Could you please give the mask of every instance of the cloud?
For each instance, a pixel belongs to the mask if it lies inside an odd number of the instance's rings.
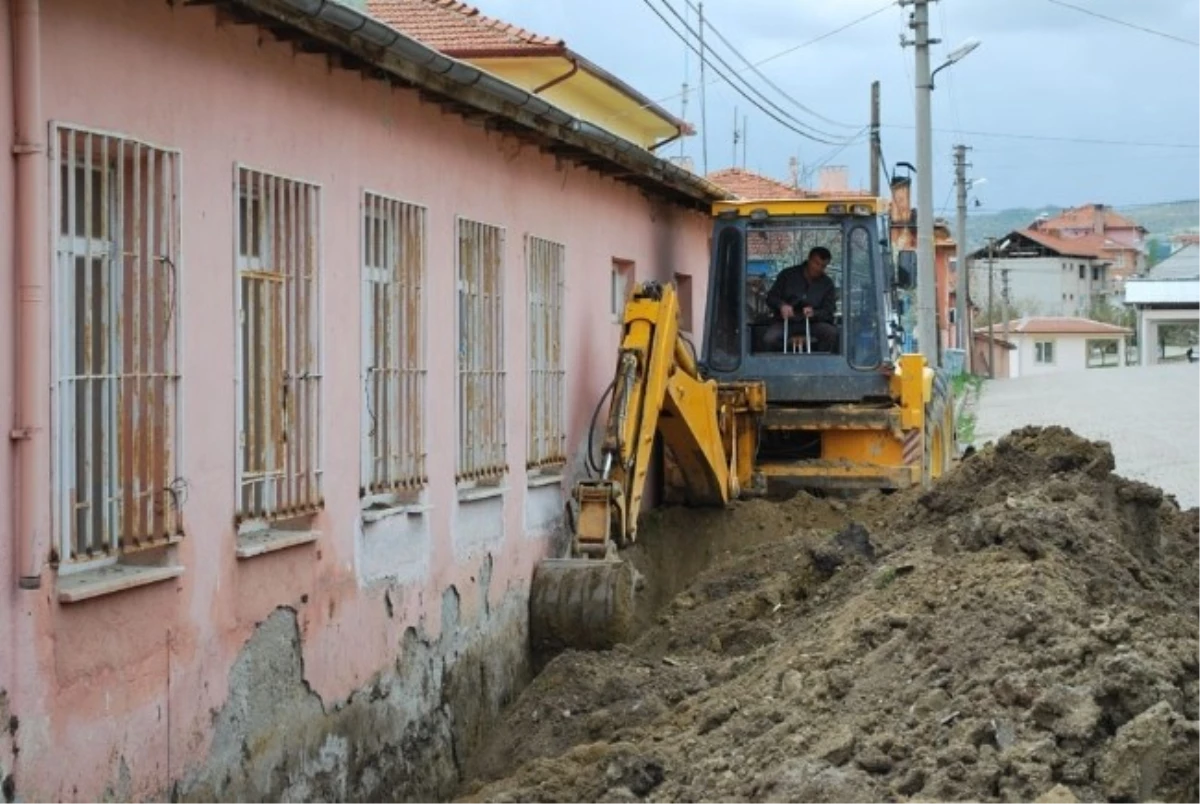
[[[938,74],[933,109],[934,132],[935,201],[939,206],[952,180],[950,151],[957,141],[972,146],[976,175],[987,175],[990,205],[1004,206],[1083,198],[1121,203],[1200,196],[1197,178],[1200,151],[1107,146],[967,135],[965,131],[1143,142],[1196,143],[1200,122],[1200,86],[1196,49],[1043,0],[939,0],[931,5],[931,35],[943,40],[932,48],[934,66],[967,37],[978,37],[983,45],[965,60]],[[885,158],[914,162],[913,49],[899,47],[900,34],[911,37],[907,10],[893,7],[827,39],[771,60],[760,68],[779,88],[823,116],[856,126],[867,122],[870,82],[882,81]],[[475,0],[484,13],[566,40],[567,44],[679,114],[685,61],[691,89],[686,117],[699,125],[698,60],[641,0]],[[759,62],[883,7],[884,0],[708,0],[705,17],[752,62]],[[865,184],[866,145],[854,144],[833,155],[836,147],[812,142],[780,125],[720,81],[706,87],[709,170],[731,162],[734,110],[749,117],[748,167],[785,178],[790,156],[810,167],[826,159],[849,165],[854,179]],[[1104,15],[1187,38],[1196,39],[1200,10],[1193,0],[1063,0]],[[815,119],[766,86],[761,92],[810,126],[841,137],[854,132]],[[710,34],[707,43],[750,81],[754,76]],[[699,164],[703,151],[701,137],[692,137],[683,147]],[[681,27],[658,0],[650,0],[677,28]],[[682,14],[684,0],[668,0]]]

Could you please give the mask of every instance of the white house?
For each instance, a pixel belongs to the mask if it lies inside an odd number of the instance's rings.
[[[1144,365],[1157,363],[1164,355],[1165,346],[1160,344],[1160,328],[1165,325],[1180,325],[1200,327],[1200,245],[1193,243],[1182,247],[1149,271],[1146,275],[1131,278],[1125,282],[1125,303],[1137,309],[1140,362]]]
[[[997,359],[997,379],[1125,365],[1126,340],[1133,333],[1130,329],[1106,323],[1078,317],[1026,317],[993,326],[996,337],[1011,345],[1006,353],[1008,365]],[[986,345],[987,327],[977,328],[977,337],[982,336]]]
[[[1110,275],[1112,263],[1107,251],[1113,244],[1100,234],[1066,238],[1032,228],[1014,231],[997,240],[993,248],[985,247],[971,253],[973,302],[987,306],[990,283],[997,307],[1006,287],[1010,304],[1020,311],[1032,315],[1067,316],[1091,314],[1094,306],[1109,300],[1114,288]]]

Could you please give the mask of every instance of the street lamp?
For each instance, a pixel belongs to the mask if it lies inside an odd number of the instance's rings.
[[[935,88],[934,79],[937,73],[961,60],[967,55],[978,47],[981,43],[978,39],[970,38],[948,55],[947,60],[933,71],[930,77],[929,87],[931,91]]]
[[[937,323],[937,295],[934,250],[934,216],[932,182],[932,128],[930,104],[933,85],[929,57],[930,44],[928,6],[930,0],[900,0],[901,4],[914,6],[909,26],[914,30],[915,57],[916,135],[918,186],[917,286],[919,350],[929,365],[940,365],[940,348]],[[978,46],[978,40],[970,40],[950,54],[946,62],[936,69],[939,71],[959,61]]]

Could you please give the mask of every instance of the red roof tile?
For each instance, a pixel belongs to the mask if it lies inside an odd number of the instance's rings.
[[[1073,237],[1062,237],[1043,230],[1026,229],[1018,230],[1020,234],[1060,254],[1068,256],[1086,257],[1098,259],[1106,259],[1108,250],[1121,247],[1101,235],[1092,234]]]
[[[452,58],[469,58],[544,55],[558,55],[566,50],[564,41],[536,34],[506,22],[485,16],[475,7],[453,0],[368,0],[368,12],[376,19],[395,28]]]
[[[1040,228],[1053,230],[1087,228],[1092,229],[1095,225],[1097,214],[1103,214],[1103,229],[1113,228],[1138,229],[1144,228],[1135,222],[1119,214],[1113,209],[1105,205],[1089,204],[1083,206],[1066,210],[1054,217],[1041,221]]]
[[[1008,326],[1009,334],[1085,334],[1112,335],[1131,334],[1130,329],[1107,323],[1078,317],[1029,317],[1009,321]],[[976,328],[976,333],[987,333],[987,327]],[[996,331],[1002,331],[1003,324],[998,323],[993,326]]]
[[[742,199],[799,199],[805,197],[804,191],[763,175],[740,168],[729,168],[710,173],[707,177],[710,181],[722,187]]]
[[[793,187],[783,182],[752,171],[736,167],[723,169],[709,173],[706,178],[744,200],[802,199],[813,198],[852,198],[870,194],[864,190],[847,190],[819,191]]]

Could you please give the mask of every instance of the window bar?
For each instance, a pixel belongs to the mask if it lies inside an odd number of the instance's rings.
[[[291,184],[287,189],[286,218],[284,226],[290,257],[286,268],[287,278],[297,314],[292,322],[294,331],[291,352],[285,358],[295,393],[290,394],[286,426],[288,436],[295,435],[295,439],[289,439],[288,450],[293,457],[294,470],[287,482],[295,489],[297,500],[305,510],[311,510],[311,487],[308,481],[310,455],[307,449],[309,436],[307,400],[304,393],[304,384],[299,378],[304,372],[307,362],[311,323],[308,309],[306,251],[302,238],[302,229],[309,223],[304,206],[307,196],[299,185]]]
[[[137,273],[130,270],[125,214],[126,200],[126,141],[117,138],[114,162],[116,188],[113,220],[112,239],[118,247],[113,250],[113,275],[120,279],[121,333],[117,340],[117,349],[120,355],[121,368],[116,377],[117,414],[116,419],[117,431],[115,436],[117,460],[114,476],[118,478],[120,496],[115,507],[115,530],[119,533],[137,535],[137,531],[130,529],[130,510],[135,486],[132,462],[130,456],[135,437],[136,421],[131,410],[132,397],[130,376],[136,376],[141,370],[140,357],[137,352],[139,312],[136,307]]]
[[[100,137],[100,224],[102,228],[103,255],[100,259],[102,282],[106,288],[106,313],[107,323],[105,335],[106,378],[103,383],[104,461],[104,482],[103,519],[106,531],[105,542],[114,551],[119,551],[121,546],[121,531],[117,528],[116,503],[118,498],[117,483],[119,423],[116,413],[116,389],[121,373],[120,347],[121,325],[119,299],[120,284],[116,274],[114,248],[116,237],[112,230],[113,200],[110,193],[109,137]]]
[[[402,239],[405,235],[406,213],[399,203],[390,200],[383,203],[383,214],[386,222],[385,233],[387,292],[389,311],[389,428],[388,477],[391,488],[398,491],[406,482],[406,454],[411,436],[406,423],[415,404],[404,369],[410,347],[406,337],[409,316],[405,305],[406,299],[402,259]]]
[[[79,288],[81,277],[78,270],[77,246],[79,235],[79,190],[77,180],[79,162],[77,137],[74,132],[66,131],[63,136],[67,143],[68,158],[65,167],[68,202],[65,223],[67,238],[62,267],[70,292],[64,299],[64,309],[68,305],[72,325],[64,335],[68,359],[63,362],[62,369],[67,378],[64,383],[65,410],[62,431],[74,437],[64,440],[63,450],[70,470],[63,474],[69,485],[69,493],[64,495],[63,556],[73,558],[83,552],[82,545],[85,534],[79,507],[83,492],[80,482],[81,463],[79,426],[84,412],[79,410],[80,398],[82,354],[81,343],[83,317],[80,303]]]
[[[145,324],[147,339],[144,369],[148,416],[146,421],[139,422],[139,428],[145,433],[147,477],[142,491],[145,516],[145,528],[138,533],[138,537],[153,538],[159,531],[159,523],[155,503],[156,492],[161,474],[162,443],[159,434],[158,422],[164,400],[161,399],[155,374],[157,366],[155,336],[161,311],[154,266],[156,220],[155,211],[159,182],[157,156],[154,148],[146,148],[145,232],[139,251],[141,271],[145,276],[144,290],[147,302]]]
[[[271,510],[276,517],[288,516],[298,504],[294,477],[299,468],[296,440],[301,431],[298,426],[299,399],[295,387],[297,373],[294,358],[299,328],[295,325],[294,270],[297,259],[295,236],[296,205],[295,201],[296,183],[272,176],[272,207],[275,212],[271,226],[271,249],[272,270],[280,274],[283,279],[272,296],[272,310],[277,314],[271,326],[271,339],[277,359],[271,376],[280,383],[281,404],[277,435],[273,442],[279,451],[278,458],[272,462],[272,471],[277,470],[268,485],[273,490]]]
[[[84,430],[82,438],[77,437],[82,449],[83,480],[80,491],[80,506],[83,522],[80,532],[81,542],[80,551],[89,557],[96,547],[95,508],[95,443],[94,376],[96,372],[95,319],[95,281],[91,263],[92,243],[93,204],[92,169],[92,135],[86,133],[83,140],[84,182],[83,242],[82,267],[84,292],[83,297],[83,363],[80,371],[84,404]]]

